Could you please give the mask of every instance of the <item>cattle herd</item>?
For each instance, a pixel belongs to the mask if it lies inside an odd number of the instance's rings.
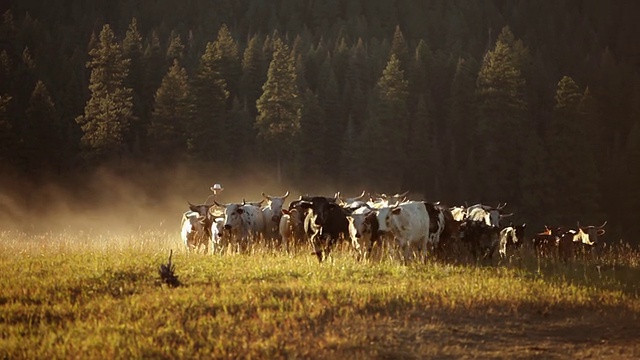
[[[189,251],[201,250],[208,254],[210,245],[214,253],[224,248],[242,252],[254,243],[262,242],[289,252],[293,245],[308,244],[320,262],[326,259],[339,242],[349,242],[359,258],[368,258],[376,248],[399,249],[405,263],[416,257],[425,260],[429,252],[438,255],[445,253],[452,244],[459,244],[469,249],[469,254],[478,259],[491,259],[497,251],[501,259],[524,244],[534,249],[539,256],[556,256],[565,261],[571,258],[578,251],[592,248],[598,241],[598,237],[604,234],[606,222],[600,226],[552,227],[545,227],[529,236],[525,235],[525,224],[515,224],[503,225],[503,219],[514,214],[503,211],[507,203],[494,206],[480,204],[450,207],[435,202],[407,200],[407,193],[391,195],[371,193],[365,198],[365,190],[359,197],[343,198],[339,192],[332,197],[303,195],[285,205],[289,191],[282,196],[273,196],[262,193],[262,201],[219,204],[215,199],[212,204],[193,205],[189,202],[189,210],[183,213],[181,231],[182,240]]]

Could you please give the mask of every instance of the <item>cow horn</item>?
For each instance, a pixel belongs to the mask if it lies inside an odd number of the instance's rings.
[[[503,217],[508,217],[514,215],[514,213],[511,213],[507,214],[500,214],[501,219]]]
[[[602,229],[607,223],[607,222],[606,220],[603,224],[595,228],[599,229]]]
[[[264,198],[269,199],[270,199],[270,196],[268,195],[264,192],[261,193],[261,194]]]
[[[363,190],[360,196],[359,196],[354,199],[359,200],[363,198],[365,194],[365,190]]]
[[[289,191],[288,191],[281,197],[285,198],[289,196]]]
[[[405,192],[400,194],[396,193],[397,194],[393,196],[397,198],[402,198],[406,196],[409,192],[409,190],[405,191]]]

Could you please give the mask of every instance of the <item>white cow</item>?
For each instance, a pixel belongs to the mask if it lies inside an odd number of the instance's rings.
[[[262,195],[265,199],[267,201],[267,205],[262,209],[265,225],[265,238],[271,239],[276,238],[279,234],[280,218],[281,220],[283,206],[286,199],[289,195],[289,190],[282,196],[272,196],[268,195],[263,192]]]
[[[216,203],[217,206],[224,207],[224,231],[237,239],[241,246],[245,247],[251,239],[256,239],[264,234],[265,225],[263,215],[260,207],[253,203],[247,203],[243,201],[243,203],[231,203],[223,205]]]
[[[361,200],[364,198],[366,192],[363,190],[361,194],[361,195],[355,197],[349,198],[342,198],[340,192],[338,191],[335,196],[336,199],[338,204],[343,207],[350,207],[353,205],[361,205],[365,203],[365,202]]]
[[[411,201],[394,206],[387,207],[377,210],[377,216],[379,227],[379,232],[389,232],[394,235],[403,252],[405,263],[410,259],[411,253],[411,247],[417,247],[422,253],[424,259],[426,259],[428,244],[430,240],[430,218],[424,203]]]
[[[213,239],[211,229],[213,218],[209,211],[210,205],[197,205],[189,204],[190,209],[183,214],[181,224],[181,236],[182,240],[189,251],[193,250],[197,250],[202,246],[204,246],[204,252],[207,253],[209,244]]]
[[[466,216],[467,216],[465,207],[463,206],[455,206],[450,208],[451,213],[454,220],[457,221],[461,221],[465,220]]]
[[[286,251],[290,251],[291,246],[305,238],[304,221],[304,215],[300,213],[300,209],[294,208],[290,210],[282,209],[282,214],[279,225],[279,232]]]
[[[375,210],[368,206],[362,206],[350,212],[352,213],[347,216],[349,223],[349,233],[353,247],[358,253],[360,258],[365,258],[370,252],[374,241],[379,238],[378,233],[378,224]]]
[[[486,224],[492,226],[500,228],[500,220],[505,217],[513,215],[513,213],[507,214],[503,214],[503,210],[506,205],[506,203],[502,205],[499,204],[497,207],[492,207],[487,205],[477,204],[471,206],[466,209],[466,218],[470,219],[474,221],[482,221]]]
[[[216,249],[221,247],[221,239],[223,234],[224,226],[224,218],[222,217],[215,218],[211,225],[211,231],[212,249],[212,253],[215,253]]]
[[[498,248],[501,259],[506,257],[507,246],[520,246],[524,239],[524,231],[526,224],[515,226],[510,226],[503,228],[500,232],[500,238]]]

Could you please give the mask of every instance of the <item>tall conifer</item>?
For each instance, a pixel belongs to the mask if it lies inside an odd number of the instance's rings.
[[[86,155],[90,157],[107,158],[123,156],[129,150],[126,146],[125,139],[133,115],[132,111],[133,107],[131,89],[123,86],[128,73],[129,60],[123,57],[121,46],[115,41],[115,37],[109,25],[105,24],[102,29],[96,47],[92,48],[89,53],[92,58],[86,65],[91,71],[89,88],[91,92],[91,97],[86,103],[84,115],[78,116],[75,121],[80,124],[83,131],[82,144]]]

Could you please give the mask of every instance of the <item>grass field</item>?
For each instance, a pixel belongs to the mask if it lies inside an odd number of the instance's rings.
[[[539,260],[526,252],[507,261],[477,264],[466,260],[436,260],[405,266],[393,259],[359,263],[347,248],[336,251],[332,262],[320,264],[305,246],[289,254],[254,246],[249,254],[202,255],[185,253],[176,233],[143,231],[125,235],[85,232],[28,234],[9,231],[0,233],[0,359],[229,358],[418,359],[431,358],[505,358],[509,359],[598,358],[640,358],[640,253],[620,244],[605,249],[600,257],[563,263],[550,259]],[[158,274],[160,264],[166,263],[170,249],[174,249],[173,262],[182,287],[172,288],[162,284]]]

